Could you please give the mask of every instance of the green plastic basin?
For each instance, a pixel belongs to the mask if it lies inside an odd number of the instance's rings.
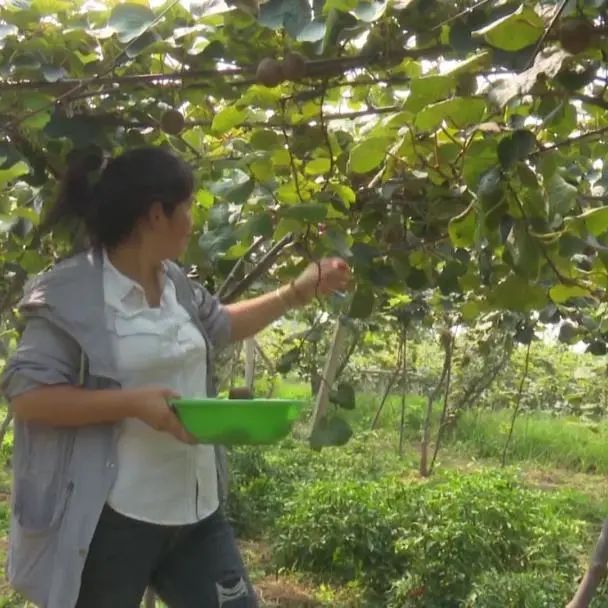
[[[294,400],[276,399],[219,399],[176,399],[171,402],[183,426],[202,443],[229,445],[254,445],[275,443],[289,434],[300,413],[303,402]]]

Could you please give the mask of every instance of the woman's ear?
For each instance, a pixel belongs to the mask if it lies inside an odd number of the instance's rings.
[[[163,206],[161,202],[158,201],[153,203],[150,207],[147,215],[147,219],[151,227],[156,227],[164,223],[167,219],[164,210]]]

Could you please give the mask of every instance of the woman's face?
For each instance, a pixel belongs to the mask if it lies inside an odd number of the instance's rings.
[[[150,212],[148,219],[146,231],[157,254],[160,259],[177,259],[186,251],[192,231],[191,199],[177,205],[174,209],[172,214],[167,215],[160,203],[154,205]]]

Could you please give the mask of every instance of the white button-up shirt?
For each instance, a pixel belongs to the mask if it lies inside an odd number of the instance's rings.
[[[206,397],[206,342],[186,311],[178,302],[172,281],[163,273],[161,302],[158,308],[150,308],[141,286],[118,271],[104,254],[104,269],[103,274],[106,324],[111,335],[123,388],[157,386],[171,389],[185,397]],[[128,418],[122,422],[117,447],[117,478],[107,501],[113,509],[129,517],[157,524],[174,525],[194,523],[212,514],[219,507],[215,457],[213,446],[184,444],[168,433],[155,430],[140,420]]]

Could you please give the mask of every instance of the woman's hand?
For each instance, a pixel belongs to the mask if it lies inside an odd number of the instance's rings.
[[[321,259],[319,262],[314,262],[309,265],[292,284],[296,296],[301,300],[300,304],[305,304],[309,302],[317,295],[326,295],[338,290],[344,290],[348,288],[351,280],[351,271],[349,265],[341,258],[334,257]]]
[[[137,389],[127,389],[127,398],[131,400],[134,417],[138,418],[156,430],[169,433],[184,443],[196,444],[196,439],[187,432],[168,404],[169,399],[180,397],[173,390],[154,387],[146,387]]]

